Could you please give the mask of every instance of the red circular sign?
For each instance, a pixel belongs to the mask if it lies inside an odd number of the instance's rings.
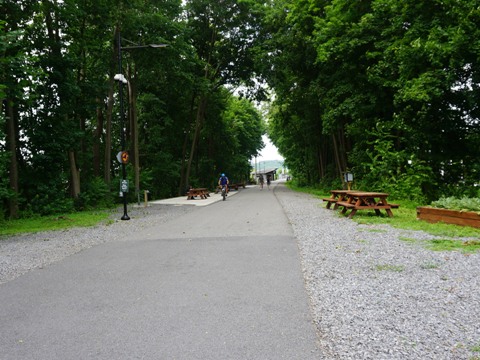
[[[125,164],[128,162],[129,158],[128,152],[127,151],[123,151],[121,155],[122,162]]]

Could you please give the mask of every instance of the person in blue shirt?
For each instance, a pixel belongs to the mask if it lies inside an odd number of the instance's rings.
[[[218,181],[218,185],[221,187],[226,186],[226,191],[228,194],[228,187],[229,181],[228,176],[227,178],[223,172],[221,175],[221,176]]]

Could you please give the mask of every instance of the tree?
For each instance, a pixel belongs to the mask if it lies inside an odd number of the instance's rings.
[[[229,84],[234,86],[244,81],[250,80],[253,75],[253,60],[251,51],[257,30],[256,22],[258,13],[254,9],[254,1],[245,0],[241,1],[225,0],[217,2],[203,0],[186,2],[187,22],[198,61],[197,84],[192,100],[194,119],[192,126],[186,134],[186,145],[190,139],[190,146],[184,157],[187,161],[184,170],[182,164],[182,179],[179,190],[184,189],[190,180],[190,176],[197,149],[201,139],[201,131],[207,119],[207,111],[213,94],[219,91],[222,86]]]
[[[28,21],[36,6],[34,1],[28,1],[21,3],[12,1],[8,3],[2,3],[2,11],[5,15],[4,21],[0,22],[0,29],[2,30],[1,43],[2,54],[1,61],[1,84],[0,89],[3,112],[1,116],[5,120],[5,142],[8,158],[0,159],[7,163],[9,168],[4,170],[8,175],[8,187],[1,191],[8,202],[8,216],[16,219],[19,215],[19,156],[20,152],[19,145],[19,115],[22,104],[28,104],[28,95],[24,95],[24,88],[27,84],[26,78],[35,76],[34,71],[28,65],[28,57],[25,51],[26,43],[22,37],[22,33],[28,25]],[[35,87],[33,85],[29,88],[33,91]],[[2,175],[2,179],[7,178]]]
[[[390,129],[394,142],[385,145],[393,159],[396,152],[405,153],[408,159],[411,155],[426,165],[422,167],[433,182],[452,184],[475,178],[470,174],[479,170],[474,166],[464,167],[464,162],[478,155],[478,151],[468,139],[478,138],[478,108],[471,99],[478,97],[478,77],[477,73],[478,49],[469,45],[477,42],[479,37],[478,26],[479,14],[473,1],[463,2],[461,6],[455,2],[399,1],[383,0],[355,2],[340,0],[322,2],[305,0],[298,2],[285,1],[271,6],[266,26],[274,36],[266,39],[267,51],[262,54],[269,60],[263,71],[276,95],[278,106],[274,107],[272,134],[293,172],[305,178],[307,183],[315,183],[318,179],[309,175],[317,171],[323,177],[326,173],[319,169],[330,168],[333,160],[338,173],[349,167],[355,171],[358,179],[366,175],[364,165],[370,161],[367,155],[377,141],[375,129],[379,123]],[[325,160],[319,168],[308,160],[316,156],[325,149],[334,157],[321,157]],[[316,53],[313,61],[310,52],[300,50],[299,45],[307,49],[309,45]],[[305,141],[308,137],[301,129],[310,134],[317,128],[320,134]],[[310,76],[305,76],[301,69],[312,68]],[[315,116],[309,116],[305,109],[314,110]],[[428,194],[432,187],[421,189]],[[300,143],[309,145],[296,147]],[[433,180],[429,169],[433,169]]]

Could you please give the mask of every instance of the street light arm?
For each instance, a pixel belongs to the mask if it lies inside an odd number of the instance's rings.
[[[125,50],[126,50],[142,48],[163,48],[168,47],[168,44],[150,44],[146,45],[140,45],[123,47],[120,49]]]

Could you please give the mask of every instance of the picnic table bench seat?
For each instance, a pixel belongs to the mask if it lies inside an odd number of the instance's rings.
[[[348,192],[348,190],[342,190],[331,190],[331,196],[327,198],[322,198],[323,202],[327,202],[326,209],[330,209],[332,204],[334,204],[334,210],[335,210],[339,207],[338,202],[342,202],[342,201],[346,200],[346,195]]]
[[[327,198],[323,198],[321,199],[325,202],[329,202],[334,203],[338,201],[338,199],[333,198],[329,197]]]
[[[355,204],[347,202],[348,201],[337,201],[336,204],[338,206],[342,206],[346,208],[354,208],[355,206]]]

